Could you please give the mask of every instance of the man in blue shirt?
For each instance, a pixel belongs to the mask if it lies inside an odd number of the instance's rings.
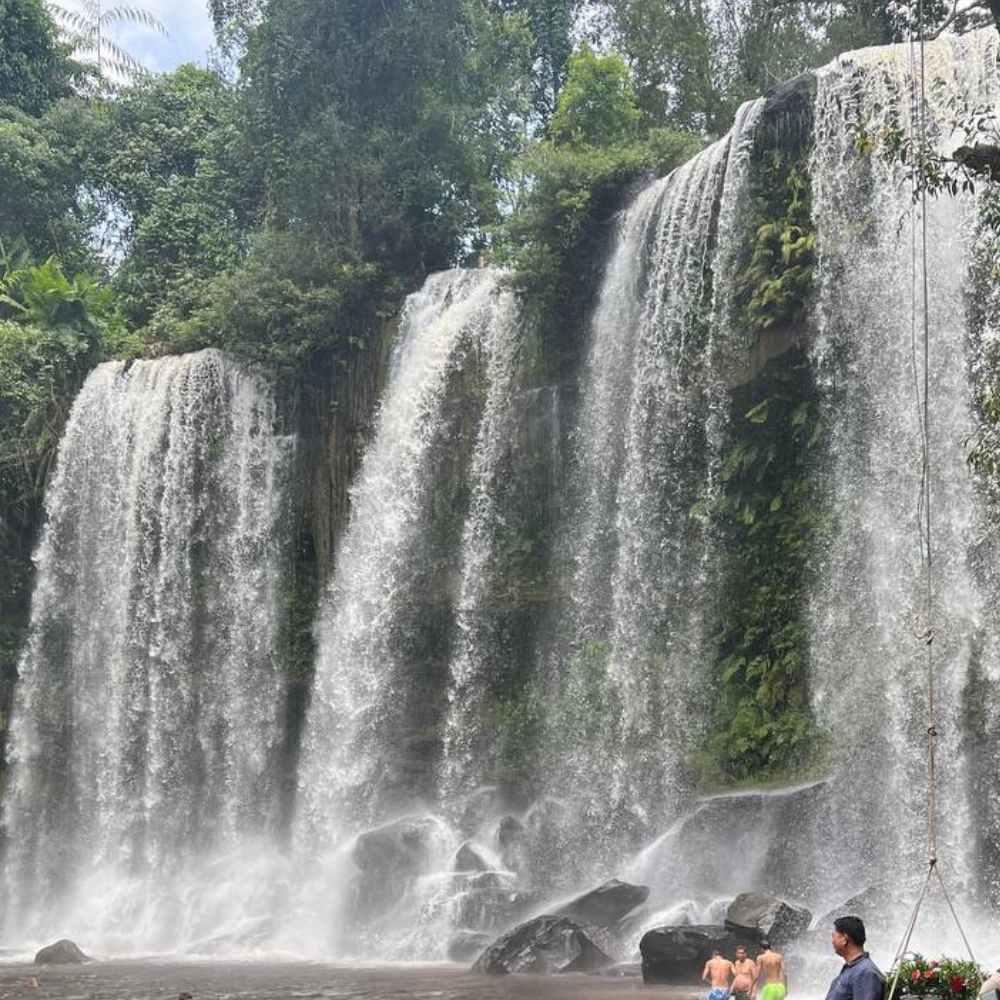
[[[865,927],[861,919],[855,916],[846,916],[835,919],[832,935],[833,950],[845,961],[839,974],[833,981],[825,1000],[885,1000],[885,978],[863,947],[866,939]]]

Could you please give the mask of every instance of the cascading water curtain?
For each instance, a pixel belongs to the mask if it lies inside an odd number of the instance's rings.
[[[547,713],[542,782],[549,795],[547,805],[530,817],[538,823],[539,869],[560,872],[564,881],[615,870],[623,853],[669,825],[682,796],[677,767],[702,732],[694,710],[708,656],[704,618],[713,566],[712,539],[689,512],[714,487],[727,397],[726,358],[732,350],[732,273],[739,255],[749,150],[764,102],[755,100],[742,107],[731,134],[643,191],[623,216],[592,321],[569,487],[569,510],[556,551],[565,556],[559,585],[564,597],[551,641],[543,650]]]
[[[296,838],[300,850],[319,857],[320,878],[312,877],[301,898],[302,929],[317,951],[387,955],[407,954],[408,939],[419,920],[421,902],[410,878],[449,868],[458,841],[447,823],[426,813],[436,802],[442,732],[448,731],[450,662],[454,652],[463,671],[474,672],[475,640],[467,618],[483,591],[490,554],[489,526],[495,516],[491,496],[509,403],[518,310],[499,272],[484,270],[435,274],[408,300],[375,435],[351,492],[351,520],[336,553],[334,575],[321,604],[317,628],[319,647],[316,683],[303,746]],[[409,810],[418,815],[384,850],[367,853],[352,840],[357,834]]]
[[[102,364],[92,373],[73,406],[46,501],[47,523],[35,558],[37,570],[29,643],[20,663],[10,747],[12,774],[2,809],[6,847],[3,869],[5,941],[22,945],[62,932],[101,954],[181,948],[240,927],[270,912],[267,890],[253,883],[254,841],[269,844],[277,818],[284,682],[276,654],[287,488],[295,441],[275,432],[275,402],[267,385],[214,350],[156,361]]]
[[[920,62],[919,49],[902,45],[847,54],[819,72],[812,179],[820,258],[815,365],[823,375],[824,421],[832,434],[828,489],[835,520],[825,563],[811,599],[812,687],[817,714],[830,735],[833,784],[814,832],[818,898],[830,906],[873,884],[904,891],[925,870],[926,680],[924,593],[918,514],[922,470],[918,391],[922,393],[921,203],[915,200],[907,165],[881,151],[878,138],[887,127],[917,137],[912,88]],[[973,198],[943,194],[927,199],[930,354],[930,469],[933,512],[937,689],[940,721],[939,812],[942,863],[966,901],[977,893],[968,755],[963,745],[970,664],[997,594],[972,569],[973,548],[983,532],[982,509],[964,453],[974,429],[965,302]],[[953,125],[963,107],[997,106],[996,35],[992,30],[926,44],[927,139],[944,156],[961,140]],[[886,919],[901,922],[909,911],[902,906]],[[874,148],[865,151],[860,134],[874,138]]]

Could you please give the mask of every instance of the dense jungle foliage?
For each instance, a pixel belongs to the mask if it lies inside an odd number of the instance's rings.
[[[217,31],[216,70],[186,65],[164,74],[134,73],[125,81],[75,54],[43,0],[0,0],[0,726],[24,628],[30,588],[30,561],[44,485],[70,404],[88,371],[101,360],[216,346],[277,368],[291,381],[335,370],[431,271],[486,259],[510,266],[551,376],[579,346],[579,330],[592,299],[610,220],[635,180],[670,169],[727,128],[739,103],[847,48],[890,41],[906,32],[906,7],[867,0],[571,0],[208,0]],[[807,293],[812,251],[799,173],[783,173],[784,213],[760,222],[757,251],[746,272],[745,307],[750,331],[769,325],[775,311],[793,318]],[[800,712],[797,696],[757,698],[754,687],[773,683],[744,665],[721,674],[738,706],[755,697],[757,738],[725,770],[740,774],[768,752],[767,725],[789,732],[785,709]],[[787,529],[778,522],[757,532],[757,545]],[[929,3],[929,15],[944,20],[951,5]],[[731,656],[750,655],[735,639]]]

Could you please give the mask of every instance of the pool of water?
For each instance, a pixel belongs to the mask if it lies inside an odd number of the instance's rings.
[[[27,964],[0,964],[0,1000],[43,1000],[175,1000],[183,993],[190,993],[195,1000],[389,1000],[393,998],[418,998],[422,1000],[505,1000],[509,998],[537,998],[541,1000],[601,1000],[642,992],[645,996],[689,1000],[699,995],[694,989],[670,987],[644,988],[639,978],[608,978],[578,975],[543,977],[484,977],[472,975],[463,967],[438,965],[365,967],[306,963],[247,962],[237,963],[204,962],[133,961],[93,963],[81,966],[37,967]]]

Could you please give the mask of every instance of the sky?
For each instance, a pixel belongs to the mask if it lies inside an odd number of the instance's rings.
[[[147,10],[159,19],[167,29],[167,36],[161,35],[149,29],[129,24],[118,25],[111,32],[112,39],[153,72],[169,71],[186,62],[193,62],[204,66],[209,49],[214,45],[214,34],[206,0],[135,0],[134,6]],[[62,6],[71,10],[80,10],[79,0],[60,0]]]

